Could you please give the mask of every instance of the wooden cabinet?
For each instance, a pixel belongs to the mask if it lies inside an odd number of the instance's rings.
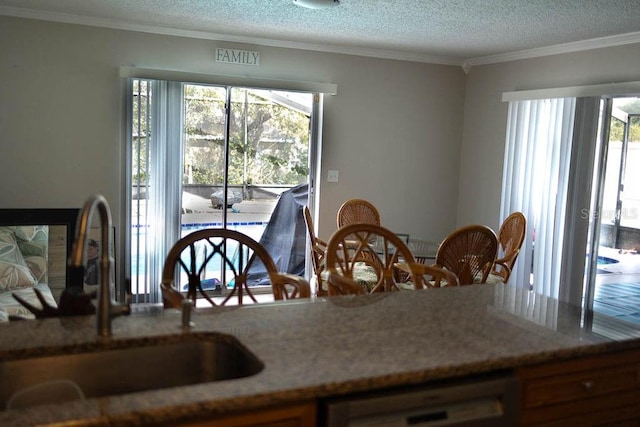
[[[242,427],[249,426],[272,427],[311,427],[316,426],[316,406],[315,402],[309,402],[300,404],[254,411],[237,415],[232,415],[200,421],[178,424],[183,427],[207,427],[211,426],[220,427]]]
[[[640,351],[635,350],[526,367],[517,371],[521,384],[521,396],[520,425],[551,426],[569,426],[573,425],[586,426],[617,425],[615,426],[640,425]]]

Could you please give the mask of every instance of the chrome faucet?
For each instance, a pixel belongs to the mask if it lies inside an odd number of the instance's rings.
[[[130,314],[131,309],[129,303],[119,304],[112,299],[111,289],[114,285],[112,274],[113,263],[111,241],[109,237],[112,226],[111,211],[106,199],[101,195],[94,195],[87,200],[79,214],[76,226],[76,233],[69,260],[70,273],[76,282],[83,283],[86,258],[86,248],[88,237],[88,230],[94,212],[97,208],[99,214],[102,246],[100,264],[100,269],[97,316],[97,332],[99,336],[107,337],[111,335],[111,319],[120,315]]]

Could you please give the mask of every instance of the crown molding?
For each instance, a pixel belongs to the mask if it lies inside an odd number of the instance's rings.
[[[472,66],[483,65],[527,59],[539,57],[570,53],[588,50],[624,45],[629,44],[640,43],[640,32],[634,32],[617,35],[562,44],[540,48],[525,50],[502,54],[492,55],[464,60],[463,68],[468,71]]]
[[[79,15],[65,14],[12,7],[0,6],[0,15],[39,20],[106,28],[163,35],[266,46],[272,47],[304,50],[405,61],[454,66],[461,66],[466,74],[474,66],[521,60],[623,45],[636,43],[640,43],[640,32],[635,32],[532,49],[466,59],[414,52],[317,43],[312,43],[225,34],[165,27],[122,22],[115,20],[90,17]]]
[[[575,97],[597,97],[634,96],[640,93],[640,81],[628,81],[626,82],[618,82],[606,84],[564,87],[503,92],[502,101],[505,102],[540,99]]]
[[[304,50],[388,59],[444,65],[462,66],[463,59],[412,52],[326,44],[301,42],[226,34],[173,28],[122,22],[114,20],[75,15],[0,6],[0,14],[14,17],[81,25],[173,36],[239,43],[273,47]]]

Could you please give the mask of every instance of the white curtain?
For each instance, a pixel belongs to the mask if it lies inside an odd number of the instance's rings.
[[[509,282],[516,285],[528,287],[531,283],[535,292],[557,299],[559,292],[563,241],[569,173],[569,169],[576,98],[557,98],[551,99],[512,101],[509,105],[500,214],[502,219],[515,211],[522,211],[527,219],[527,231],[520,255]]]

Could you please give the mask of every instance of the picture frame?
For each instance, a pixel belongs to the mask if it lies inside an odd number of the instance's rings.
[[[66,287],[70,286],[68,261],[75,235],[75,230],[79,212],[78,208],[32,209],[24,208],[0,209],[0,226],[45,225],[49,227],[49,236],[47,268],[48,282],[54,297],[58,297]]]

